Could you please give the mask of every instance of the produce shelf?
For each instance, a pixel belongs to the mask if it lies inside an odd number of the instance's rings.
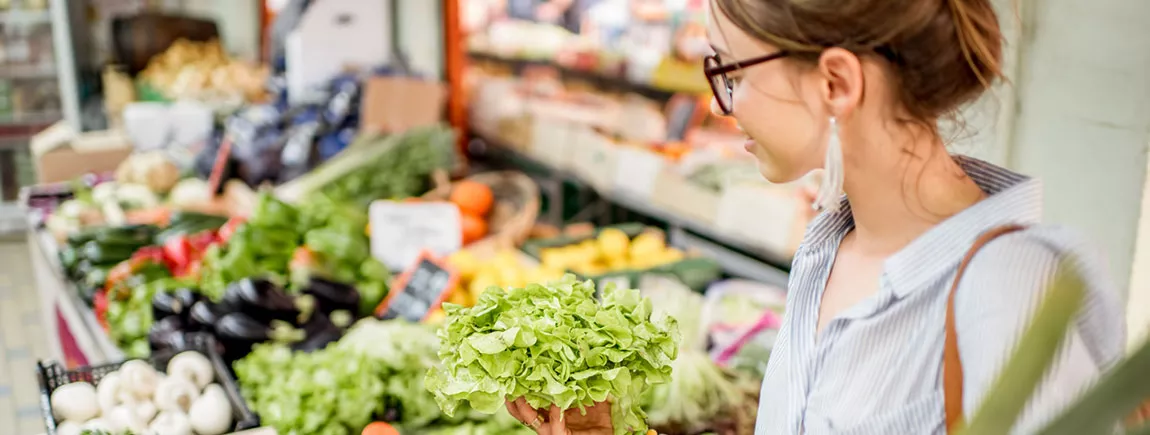
[[[599,89],[610,92],[633,92],[655,100],[665,101],[681,91],[659,88],[648,84],[635,82],[624,77],[613,75],[603,72],[573,68],[561,65],[551,60],[518,59],[487,53],[472,51],[468,55],[474,61],[495,63],[510,67],[518,74],[525,68],[545,66],[556,69],[564,79],[582,81],[593,85]]]
[[[728,274],[782,286],[784,289],[791,261],[790,256],[768,250],[748,243],[736,236],[719,231],[711,224],[678,214],[662,208],[644,199],[623,193],[594,188],[577,175],[569,171],[553,167],[532,157],[503,145],[498,141],[474,134],[469,149],[473,158],[507,164],[529,171],[544,171],[549,175],[545,178],[563,183],[569,183],[595,192],[599,198],[613,206],[629,210],[665,223],[668,227],[671,243],[685,249],[699,249],[716,259]],[[548,180],[542,180],[541,191],[554,196],[551,200],[552,204],[564,204],[562,187],[546,186]],[[552,220],[558,220],[559,214],[551,211]]]

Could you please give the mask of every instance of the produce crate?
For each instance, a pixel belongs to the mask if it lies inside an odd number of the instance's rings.
[[[633,288],[638,287],[640,276],[647,274],[660,274],[673,276],[695,291],[703,292],[708,285],[722,276],[721,268],[717,262],[712,259],[704,257],[690,257],[689,252],[687,257],[679,261],[648,269],[622,270],[612,271],[592,276],[586,276],[573,272],[582,279],[590,279],[598,283],[606,281],[623,281]],[[661,232],[661,230],[638,223],[624,223],[595,229],[592,233],[573,236],[562,236],[549,239],[531,240],[524,243],[522,250],[537,260],[541,260],[543,249],[567,246],[596,238],[604,229],[611,228],[619,229],[632,239],[644,232]]]
[[[159,371],[163,372],[171,358],[184,351],[196,351],[206,356],[212,364],[215,374],[214,382],[221,385],[233,409],[234,431],[240,431],[260,427],[260,419],[247,406],[229,369],[224,363],[217,349],[217,345],[213,337],[207,334],[193,334],[188,336],[187,347],[155,353],[146,360]],[[41,391],[41,410],[46,426],[46,435],[55,435],[58,423],[54,416],[50,400],[52,392],[57,388],[69,383],[82,381],[97,385],[104,376],[117,370],[125,361],[67,370],[58,362],[45,363],[39,360],[37,368]]]

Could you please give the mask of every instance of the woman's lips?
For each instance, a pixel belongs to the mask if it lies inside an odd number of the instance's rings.
[[[756,144],[754,140],[750,139],[747,139],[744,144],[744,148],[747,152],[752,153],[753,153],[753,148],[754,148]]]

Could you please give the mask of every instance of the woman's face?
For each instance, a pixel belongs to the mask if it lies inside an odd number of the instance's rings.
[[[745,149],[756,157],[761,174],[768,180],[775,183],[791,182],[822,166],[822,156],[830,114],[826,110],[818,91],[819,82],[813,68],[807,68],[783,58],[742,69],[728,74],[733,86],[732,113],[742,131],[749,136]],[[732,23],[712,2],[710,8],[707,33],[711,44],[724,65],[777,52],[776,48],[752,38]],[[712,101],[712,111],[719,115],[723,114],[716,102]]]

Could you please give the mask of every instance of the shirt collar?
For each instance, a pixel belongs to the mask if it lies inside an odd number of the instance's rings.
[[[1037,224],[1042,218],[1042,187],[1040,181],[977,159],[963,156],[954,156],[955,160],[971,179],[986,193],[988,197],[940,223],[917,238],[885,261],[884,272],[897,297],[901,298],[948,275],[980,234],[992,228],[1007,224]],[[844,196],[841,209],[832,213],[822,213],[812,223],[805,251],[830,242],[838,243],[854,224],[848,200]]]

